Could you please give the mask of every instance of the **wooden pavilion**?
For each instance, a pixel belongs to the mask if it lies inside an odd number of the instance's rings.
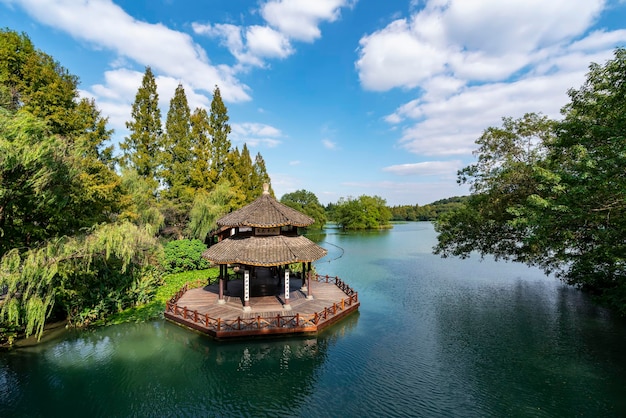
[[[203,257],[220,267],[218,286],[208,285],[201,289],[183,289],[167,303],[165,315],[168,319],[219,338],[272,334],[299,333],[314,333],[359,308],[358,294],[339,278],[324,277],[312,274],[311,264],[327,254],[326,250],[298,233],[298,229],[313,224],[314,219],[277,201],[268,193],[268,186],[264,185],[263,194],[251,204],[228,214],[218,220],[218,242],[204,251]],[[300,272],[290,277],[289,265],[301,264]],[[229,277],[229,268],[235,273],[233,277]],[[314,297],[314,287],[320,296]]]

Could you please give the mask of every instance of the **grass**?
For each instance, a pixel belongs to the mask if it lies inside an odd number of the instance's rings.
[[[112,325],[130,322],[142,322],[153,319],[162,317],[167,301],[179,290],[183,287],[185,283],[190,283],[190,287],[197,287],[205,285],[209,281],[213,281],[219,276],[219,268],[216,267],[204,270],[200,270],[171,274],[164,277],[164,284],[158,288],[154,297],[149,303],[139,306],[126,309],[107,318],[107,320],[96,325]]]

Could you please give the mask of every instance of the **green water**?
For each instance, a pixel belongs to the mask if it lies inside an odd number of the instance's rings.
[[[626,322],[593,305],[586,297],[535,270],[522,265],[490,261],[442,259],[430,253],[436,235],[428,222],[398,225],[391,231],[351,234],[328,230],[321,243],[330,253],[316,265],[319,273],[340,276],[359,292],[361,310],[316,337],[218,343],[163,321],[109,327],[87,332],[69,332],[37,346],[0,354],[0,416],[98,416],[107,417],[150,416],[350,417],[367,416],[503,416],[588,417],[626,416]]]

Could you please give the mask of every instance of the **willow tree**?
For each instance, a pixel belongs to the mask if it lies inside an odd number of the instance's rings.
[[[85,235],[52,239],[43,246],[23,252],[14,249],[5,254],[0,261],[0,285],[7,290],[0,310],[0,320],[10,326],[23,328],[26,336],[33,334],[41,336],[47,319],[56,305],[61,308],[70,322],[79,325],[101,318],[104,314],[121,309],[135,303],[148,301],[158,276],[147,274],[145,267],[155,261],[157,244],[150,230],[138,227],[130,223],[99,225]],[[138,289],[144,289],[144,295],[129,295]],[[102,280],[102,274],[109,275],[109,280]]]
[[[236,194],[227,180],[221,180],[211,192],[204,190],[199,190],[194,201],[190,214],[189,231],[188,235],[192,238],[206,241],[211,231],[217,229],[217,225],[216,221],[236,207]]]

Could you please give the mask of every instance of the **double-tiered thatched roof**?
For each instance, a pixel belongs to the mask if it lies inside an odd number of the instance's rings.
[[[304,227],[314,224],[314,219],[277,201],[270,196],[269,192],[264,192],[258,199],[246,206],[222,217],[217,222],[218,226],[235,227],[258,227],[263,228],[289,226]]]
[[[235,228],[237,232],[205,250],[202,256],[216,264],[241,264],[255,266],[277,266],[300,262],[312,262],[326,255],[327,251],[305,237],[299,236],[289,228],[283,232],[283,227],[305,227],[314,223],[314,219],[277,201],[269,195],[266,188],[262,195],[252,203],[219,219],[216,223],[221,227]],[[242,227],[251,228],[251,231],[239,232]]]

